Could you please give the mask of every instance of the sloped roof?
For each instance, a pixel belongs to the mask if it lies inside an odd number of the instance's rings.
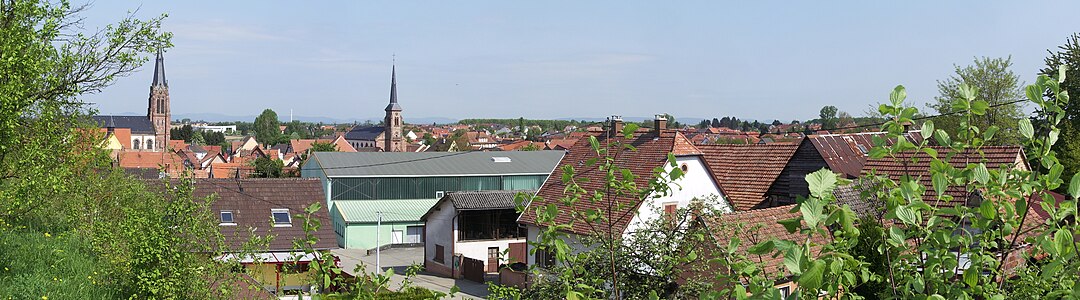
[[[159,152],[139,151],[119,151],[117,157],[120,167],[125,168],[143,168],[158,169],[163,166],[166,167],[166,172],[171,176],[175,176],[180,174],[184,168],[183,159],[174,152],[166,151]]]
[[[129,128],[132,134],[155,134],[156,132],[154,125],[147,116],[124,116],[102,115],[98,115],[92,117],[99,127],[104,128]]]
[[[782,274],[789,275],[783,264],[784,256],[774,256],[770,253],[763,255],[755,255],[748,252],[749,248],[757,244],[772,239],[796,241],[801,241],[805,236],[798,232],[790,233],[778,221],[795,218],[801,215],[798,211],[790,212],[796,206],[793,204],[784,206],[735,212],[703,219],[713,238],[722,249],[726,248],[732,238],[738,238],[740,242],[737,251],[752,261],[762,264],[767,274]],[[824,240],[818,235],[815,242],[819,244]],[[811,248],[815,252],[820,251],[820,246]]]
[[[532,190],[490,190],[488,191],[464,191],[448,192],[444,196],[431,206],[421,218],[424,219],[444,203],[448,201],[451,202],[455,210],[495,210],[512,209],[516,208],[515,197],[518,193],[532,194],[536,192]]]
[[[704,159],[717,181],[723,189],[728,200],[733,205],[735,210],[748,210],[756,208],[761,205],[769,188],[781,173],[798,148],[797,144],[750,144],[746,145],[724,144],[697,145],[704,153]]]
[[[350,129],[345,135],[346,140],[356,140],[373,141],[381,135],[382,135],[384,131],[384,127],[380,126],[357,126]]]
[[[563,138],[559,139],[550,139],[546,145],[548,149],[557,150],[564,150],[572,148],[581,138]]]
[[[471,209],[506,209],[515,207],[514,198],[518,192],[533,193],[536,191],[514,190],[495,190],[493,191],[467,191],[449,192],[443,198],[452,202],[455,208],[460,210]]]
[[[646,187],[654,169],[666,163],[668,153],[679,155],[694,155],[701,152],[695,148],[678,132],[671,130],[664,130],[658,134],[654,131],[636,133],[629,140],[621,135],[609,138],[600,131],[597,136],[600,145],[608,147],[609,153],[619,152],[614,142],[616,141],[636,147],[635,151],[623,151],[614,158],[614,164],[621,168],[627,169],[638,176],[634,183],[641,187]],[[556,204],[563,212],[556,217],[556,223],[570,224],[571,216],[564,211],[583,211],[589,209],[605,211],[608,207],[585,200],[578,203],[573,207],[566,207],[560,200],[564,195],[565,184],[561,181],[564,173],[561,166],[572,165],[579,169],[575,175],[579,185],[589,193],[603,189],[605,173],[594,168],[584,168],[585,161],[599,157],[589,146],[575,146],[565,155],[537,193],[538,199],[530,203],[519,219],[520,223],[536,225],[537,209],[548,204]],[[641,203],[638,199],[627,197],[617,197],[613,200],[619,204],[613,214],[620,217],[610,220],[615,230],[622,232],[627,227]],[[586,225],[579,222],[568,231],[579,234],[589,234],[594,232]],[[530,153],[528,152],[507,152],[511,153]]]
[[[337,137],[333,139],[304,139],[290,140],[289,150],[284,153],[302,153],[308,151],[314,143],[329,143],[335,145],[338,152],[356,152],[356,149],[349,144],[344,138]]]
[[[545,145],[541,143],[524,140],[518,140],[507,144],[499,145],[497,148],[503,151],[515,151],[525,147],[529,145],[534,145],[540,149],[545,148]]]
[[[376,223],[378,220],[378,212],[383,212],[381,222],[416,222],[420,221],[422,217],[439,199],[402,199],[400,200],[335,200],[333,209],[338,211],[346,223]]]
[[[877,198],[875,193],[871,192],[872,184],[865,182],[860,182],[856,181],[849,184],[837,186],[833,191],[838,206],[848,205],[860,218],[869,217],[879,217],[884,211],[885,207],[884,203]],[[863,192],[867,193],[864,198]]]
[[[295,239],[304,237],[305,233],[299,216],[304,214],[304,209],[314,203],[323,203],[325,199],[319,179],[305,178],[265,178],[261,179],[199,179],[194,181],[193,199],[204,199],[212,195],[215,197],[210,210],[217,215],[222,211],[232,211],[235,226],[218,226],[232,250],[239,250],[243,243],[248,240],[248,228],[254,228],[254,234],[260,236],[271,234],[277,236],[269,244],[269,251],[295,250],[292,243]],[[313,214],[324,225],[314,233],[320,240],[314,245],[314,249],[326,249],[337,248],[333,229],[326,209],[321,209]],[[272,209],[287,209],[290,213],[291,227],[275,227],[269,224]]]
[[[937,197],[931,181],[930,168],[931,157],[924,152],[908,151],[896,154],[896,158],[869,159],[861,171],[865,174],[875,173],[881,175],[886,175],[893,180],[899,180],[902,176],[907,175],[917,178],[926,190],[924,198],[928,204],[940,207],[951,207],[964,204],[969,194],[964,186],[949,186],[945,193],[954,197],[952,201],[940,201]],[[968,163],[975,163],[984,162],[988,169],[997,169],[1001,166],[1027,168],[1023,155],[1022,146],[987,146],[981,148],[981,152],[973,149],[968,149],[953,156],[949,162],[955,168],[965,168]],[[951,150],[945,147],[931,146],[937,151],[940,158],[944,158]],[[916,162],[912,162],[912,158],[916,158]]]
[[[554,169],[564,153],[563,151],[513,151],[511,152],[355,152],[351,153],[341,152],[315,152],[312,156],[328,177],[365,177],[388,176],[452,176],[475,175],[500,175],[523,174],[547,175]],[[495,157],[508,158],[510,162],[497,162]]]
[[[811,142],[827,163],[830,170],[843,174],[849,178],[854,178],[859,176],[867,158],[869,152],[874,146],[872,138],[876,136],[884,138],[886,134],[882,132],[867,132],[865,133],[839,134],[809,135],[803,142]],[[917,131],[905,133],[905,138],[917,144],[923,139]],[[894,141],[886,140],[886,145],[892,145]]]

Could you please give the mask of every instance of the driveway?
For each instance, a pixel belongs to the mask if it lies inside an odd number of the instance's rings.
[[[412,278],[413,285],[430,289],[434,291],[447,292],[455,285],[461,290],[455,295],[454,299],[485,299],[488,294],[487,285],[468,280],[447,278],[422,271]],[[381,259],[381,266],[384,270],[393,267],[395,274],[390,281],[390,288],[399,288],[403,279],[406,269],[413,264],[423,265],[424,247],[411,247],[409,248],[393,248],[382,250],[380,255]],[[342,269],[351,275],[355,275],[353,271],[357,265],[363,265],[369,273],[376,271],[376,254],[366,255],[366,250],[348,249],[331,250],[334,255],[338,256],[341,262]],[[488,278],[492,280],[498,278]]]

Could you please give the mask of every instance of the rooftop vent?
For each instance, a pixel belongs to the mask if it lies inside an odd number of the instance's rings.
[[[510,162],[512,161],[511,158],[507,157],[491,157],[492,161],[497,163],[506,162]]]

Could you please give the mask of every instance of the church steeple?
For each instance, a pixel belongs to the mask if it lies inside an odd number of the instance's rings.
[[[157,52],[155,68],[154,76],[152,86],[163,86],[167,87],[168,85],[165,75],[165,71],[163,59],[163,54],[160,48]]]
[[[164,61],[162,50],[157,51],[153,81],[150,87],[149,103],[147,116],[155,127],[155,137],[156,141],[155,146],[152,150],[160,151],[164,149],[171,134],[171,119],[170,101],[168,83],[165,77]]]
[[[385,110],[388,111],[400,111],[402,110],[399,104],[398,104],[396,88],[396,65],[392,67],[392,78],[390,94],[390,102]]]
[[[406,146],[403,139],[403,129],[402,110],[397,100],[396,83],[396,64],[392,69],[392,75],[390,97],[390,102],[385,109],[383,143],[382,150],[389,152],[402,152],[406,151]]]

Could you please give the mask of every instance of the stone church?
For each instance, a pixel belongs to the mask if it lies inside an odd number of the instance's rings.
[[[403,135],[403,130],[402,109],[397,100],[396,83],[396,65],[392,69],[392,76],[390,94],[390,102],[385,109],[385,116],[383,122],[383,126],[355,126],[350,131],[345,134],[346,141],[359,151],[366,151],[406,152],[406,145]]]
[[[109,134],[116,134],[120,131],[130,131],[129,148],[124,150],[149,151],[157,152],[164,151],[168,143],[170,131],[170,101],[168,83],[166,79],[162,51],[157,52],[153,81],[150,87],[149,103],[146,116],[130,116],[98,115],[93,117],[100,127],[107,130]],[[119,134],[116,136],[128,138],[126,134]]]

